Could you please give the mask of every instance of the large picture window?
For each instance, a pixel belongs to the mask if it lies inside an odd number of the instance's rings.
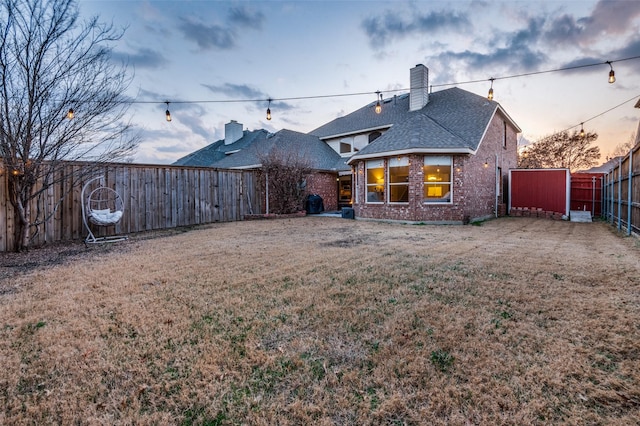
[[[385,183],[384,174],[385,176],[384,160],[369,160],[366,164],[366,201],[369,203],[382,203],[385,198],[384,189]]]
[[[393,203],[407,203],[409,200],[408,196],[409,182],[409,162],[408,157],[400,157],[396,158],[390,158],[388,163],[389,171],[388,183],[389,187],[389,201]]]
[[[451,203],[452,173],[452,156],[425,156],[423,169],[424,181],[423,189],[424,191],[423,198],[426,203]]]

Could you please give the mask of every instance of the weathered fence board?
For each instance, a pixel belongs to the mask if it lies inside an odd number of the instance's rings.
[[[124,214],[119,223],[114,226],[92,229],[97,236],[132,233],[211,223],[243,220],[245,214],[251,212],[260,213],[262,195],[258,188],[255,171],[187,167],[123,164],[110,164],[90,175],[82,177],[88,165],[81,163],[67,163],[62,166],[51,179],[55,182],[31,203],[32,221],[41,223],[32,229],[33,238],[32,244],[37,246],[48,242],[83,239],[87,234],[83,224],[81,190],[86,181],[95,176],[103,176],[102,180],[91,183],[91,191],[102,184],[116,190],[124,200]],[[0,251],[10,250],[14,247],[17,218],[8,198],[8,177],[4,171],[0,171]],[[44,182],[39,181],[38,189],[44,188]]]
[[[617,165],[604,175],[604,212],[603,216],[613,225],[620,229],[625,229],[628,235],[632,234],[640,235],[640,146],[636,146],[624,158],[620,158]]]

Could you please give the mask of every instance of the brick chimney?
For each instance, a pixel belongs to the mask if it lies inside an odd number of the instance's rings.
[[[410,111],[416,111],[421,109],[429,102],[428,83],[428,68],[421,64],[419,64],[410,70],[410,98],[409,107]]]
[[[235,142],[243,137],[243,125],[232,119],[229,123],[225,124],[225,133],[224,144],[227,145],[231,144]]]

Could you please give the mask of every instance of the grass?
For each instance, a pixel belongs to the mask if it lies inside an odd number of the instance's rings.
[[[95,247],[61,265],[48,265],[1,279],[0,287],[12,289],[0,295],[0,422],[4,424],[178,424],[187,425],[354,424],[636,424],[640,423],[640,248],[633,239],[619,237],[604,223],[583,224],[524,218],[507,218],[483,222],[482,226],[415,226],[312,217],[294,219],[220,224],[162,238],[134,239],[110,249]]]

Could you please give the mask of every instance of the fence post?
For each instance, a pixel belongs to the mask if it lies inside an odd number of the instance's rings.
[[[618,215],[618,227],[617,225],[618,230],[621,230],[622,226],[621,214],[622,200],[622,157],[619,158],[618,173],[619,178],[618,181],[618,211],[617,209]]]
[[[630,236],[632,228],[632,199],[633,165],[633,148],[631,148],[629,154],[629,161],[628,184],[628,204],[627,227],[627,235]]]
[[[591,211],[592,217],[595,216],[595,210],[596,212],[595,205],[595,194],[596,190],[595,186],[596,178],[595,176],[592,176],[592,198]]]

